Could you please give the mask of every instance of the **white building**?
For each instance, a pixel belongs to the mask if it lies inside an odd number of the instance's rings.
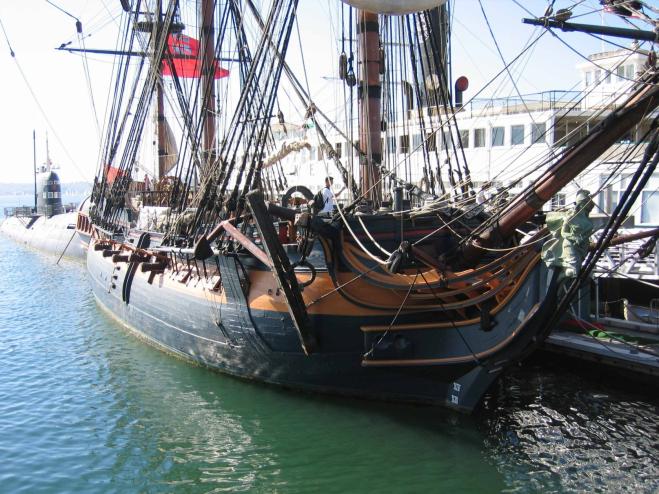
[[[566,147],[583,137],[591,127],[598,124],[625,100],[637,74],[642,71],[647,59],[647,51],[620,50],[591,55],[588,61],[578,65],[582,83],[582,91],[550,91],[517,97],[473,101],[458,110],[455,115],[466,159],[476,188],[488,183],[491,191],[501,187],[508,188],[513,194],[522,190],[543,170],[540,164],[547,163],[550,156],[558,157]],[[592,213],[605,215],[611,213],[642,155],[644,146],[641,142],[649,128],[649,117],[616,143],[586,172],[557,195],[544,209],[560,208],[571,202],[577,190],[585,188],[595,195],[598,208]],[[419,132],[402,128],[387,129],[382,136],[384,145],[390,153],[388,167],[395,166],[398,176],[418,185],[422,184],[423,142],[433,161],[431,168],[436,169],[438,162],[443,182],[449,187],[445,160],[452,155],[450,143],[445,143],[441,132],[429,132],[423,137]],[[311,125],[301,126],[275,124],[273,128],[278,142],[305,142],[301,150],[290,154],[281,162],[289,185],[304,185],[314,192],[322,186],[326,175],[338,176],[331,159],[327,159],[328,150]],[[659,225],[659,173],[655,173],[644,189],[632,212],[635,225]],[[335,152],[347,168],[359,170],[357,152],[344,139],[328,133],[328,138]],[[423,109],[431,124],[430,129],[438,129],[447,116]],[[336,193],[342,188],[335,180]],[[417,110],[409,109],[413,118]]]

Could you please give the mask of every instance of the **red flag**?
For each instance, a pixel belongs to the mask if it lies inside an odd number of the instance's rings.
[[[199,78],[201,75],[201,60],[199,60],[199,41],[186,35],[178,34],[170,34],[168,37],[168,51],[162,63],[162,75],[167,76],[173,76],[174,72],[178,77],[189,78]],[[225,77],[229,75],[229,71],[221,67],[216,59],[214,78],[217,79]]]
[[[106,165],[106,180],[108,184],[112,184],[115,180],[123,176],[124,172],[118,168],[110,166],[111,165]]]

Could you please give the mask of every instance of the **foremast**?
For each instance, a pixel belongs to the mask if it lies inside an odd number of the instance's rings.
[[[215,156],[216,115],[215,102],[215,39],[214,16],[214,6],[215,2],[212,0],[202,0],[200,8],[202,21],[201,41],[202,47],[200,51],[200,62],[202,69],[202,97],[201,101],[204,102],[203,109],[203,150],[206,163],[212,163]]]

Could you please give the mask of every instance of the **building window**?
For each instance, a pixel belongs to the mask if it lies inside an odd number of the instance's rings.
[[[534,123],[532,126],[532,144],[540,143],[544,143],[545,141],[546,127],[546,123],[537,123],[539,124]]]
[[[632,80],[634,79],[635,73],[635,67],[632,63],[632,65],[627,65],[626,68],[626,75],[627,79]]]
[[[524,125],[512,125],[511,128],[511,145],[515,146],[516,145],[524,145]]]
[[[650,224],[659,224],[659,192],[655,191],[642,191],[641,223]]]
[[[422,142],[422,136],[419,134],[413,134],[412,137],[412,152],[415,152],[421,150]]]
[[[592,72],[589,71],[585,73],[585,86],[587,87],[591,85],[592,81]]]
[[[394,136],[390,136],[387,138],[388,152],[391,153],[395,153],[396,151],[396,137]]]
[[[561,208],[565,207],[566,202],[566,198],[565,194],[560,193],[555,195],[554,195],[551,200],[551,209],[553,210],[557,210]]]
[[[437,149],[437,134],[433,132],[429,133],[428,133],[426,141],[427,143],[427,147],[428,151],[436,151]]]
[[[341,158],[342,156],[342,143],[338,142],[340,143],[336,143],[335,146],[336,158]]]
[[[607,70],[605,73],[604,83],[609,84],[611,83],[611,72]]]
[[[469,148],[469,130],[460,130],[460,137],[461,143],[463,148]]]
[[[399,140],[400,144],[399,148],[401,153],[409,153],[409,135],[401,135]]]
[[[475,129],[474,132],[474,147],[478,148],[481,147],[485,147],[485,129],[481,128],[482,129]]]
[[[624,81],[625,79],[625,66],[619,65],[616,70],[618,81]]]
[[[440,151],[444,149],[448,142],[447,139],[450,140],[450,137],[445,134],[443,130],[438,130],[434,132],[435,149]]]
[[[595,74],[594,79],[594,81],[596,85],[599,84],[601,77],[601,70],[597,70],[593,73]]]
[[[505,132],[504,127],[493,127],[491,130],[491,145],[494,147],[499,146],[503,146],[504,142]]]

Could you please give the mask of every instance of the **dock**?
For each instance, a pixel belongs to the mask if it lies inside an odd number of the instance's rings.
[[[590,287],[582,292],[569,319],[563,321],[549,336],[543,344],[542,349],[546,354],[565,357],[573,361],[589,364],[603,372],[616,375],[631,375],[655,382],[659,377],[659,248],[655,238],[648,240],[638,240],[609,248],[598,264]],[[635,233],[639,229],[632,229],[624,233]]]
[[[596,329],[587,329],[582,332],[572,329],[568,329],[564,326],[552,332],[543,345],[543,350],[555,354],[597,364],[611,371],[619,370],[645,376],[654,380],[659,379],[659,335],[633,329],[625,329],[609,325]]]

